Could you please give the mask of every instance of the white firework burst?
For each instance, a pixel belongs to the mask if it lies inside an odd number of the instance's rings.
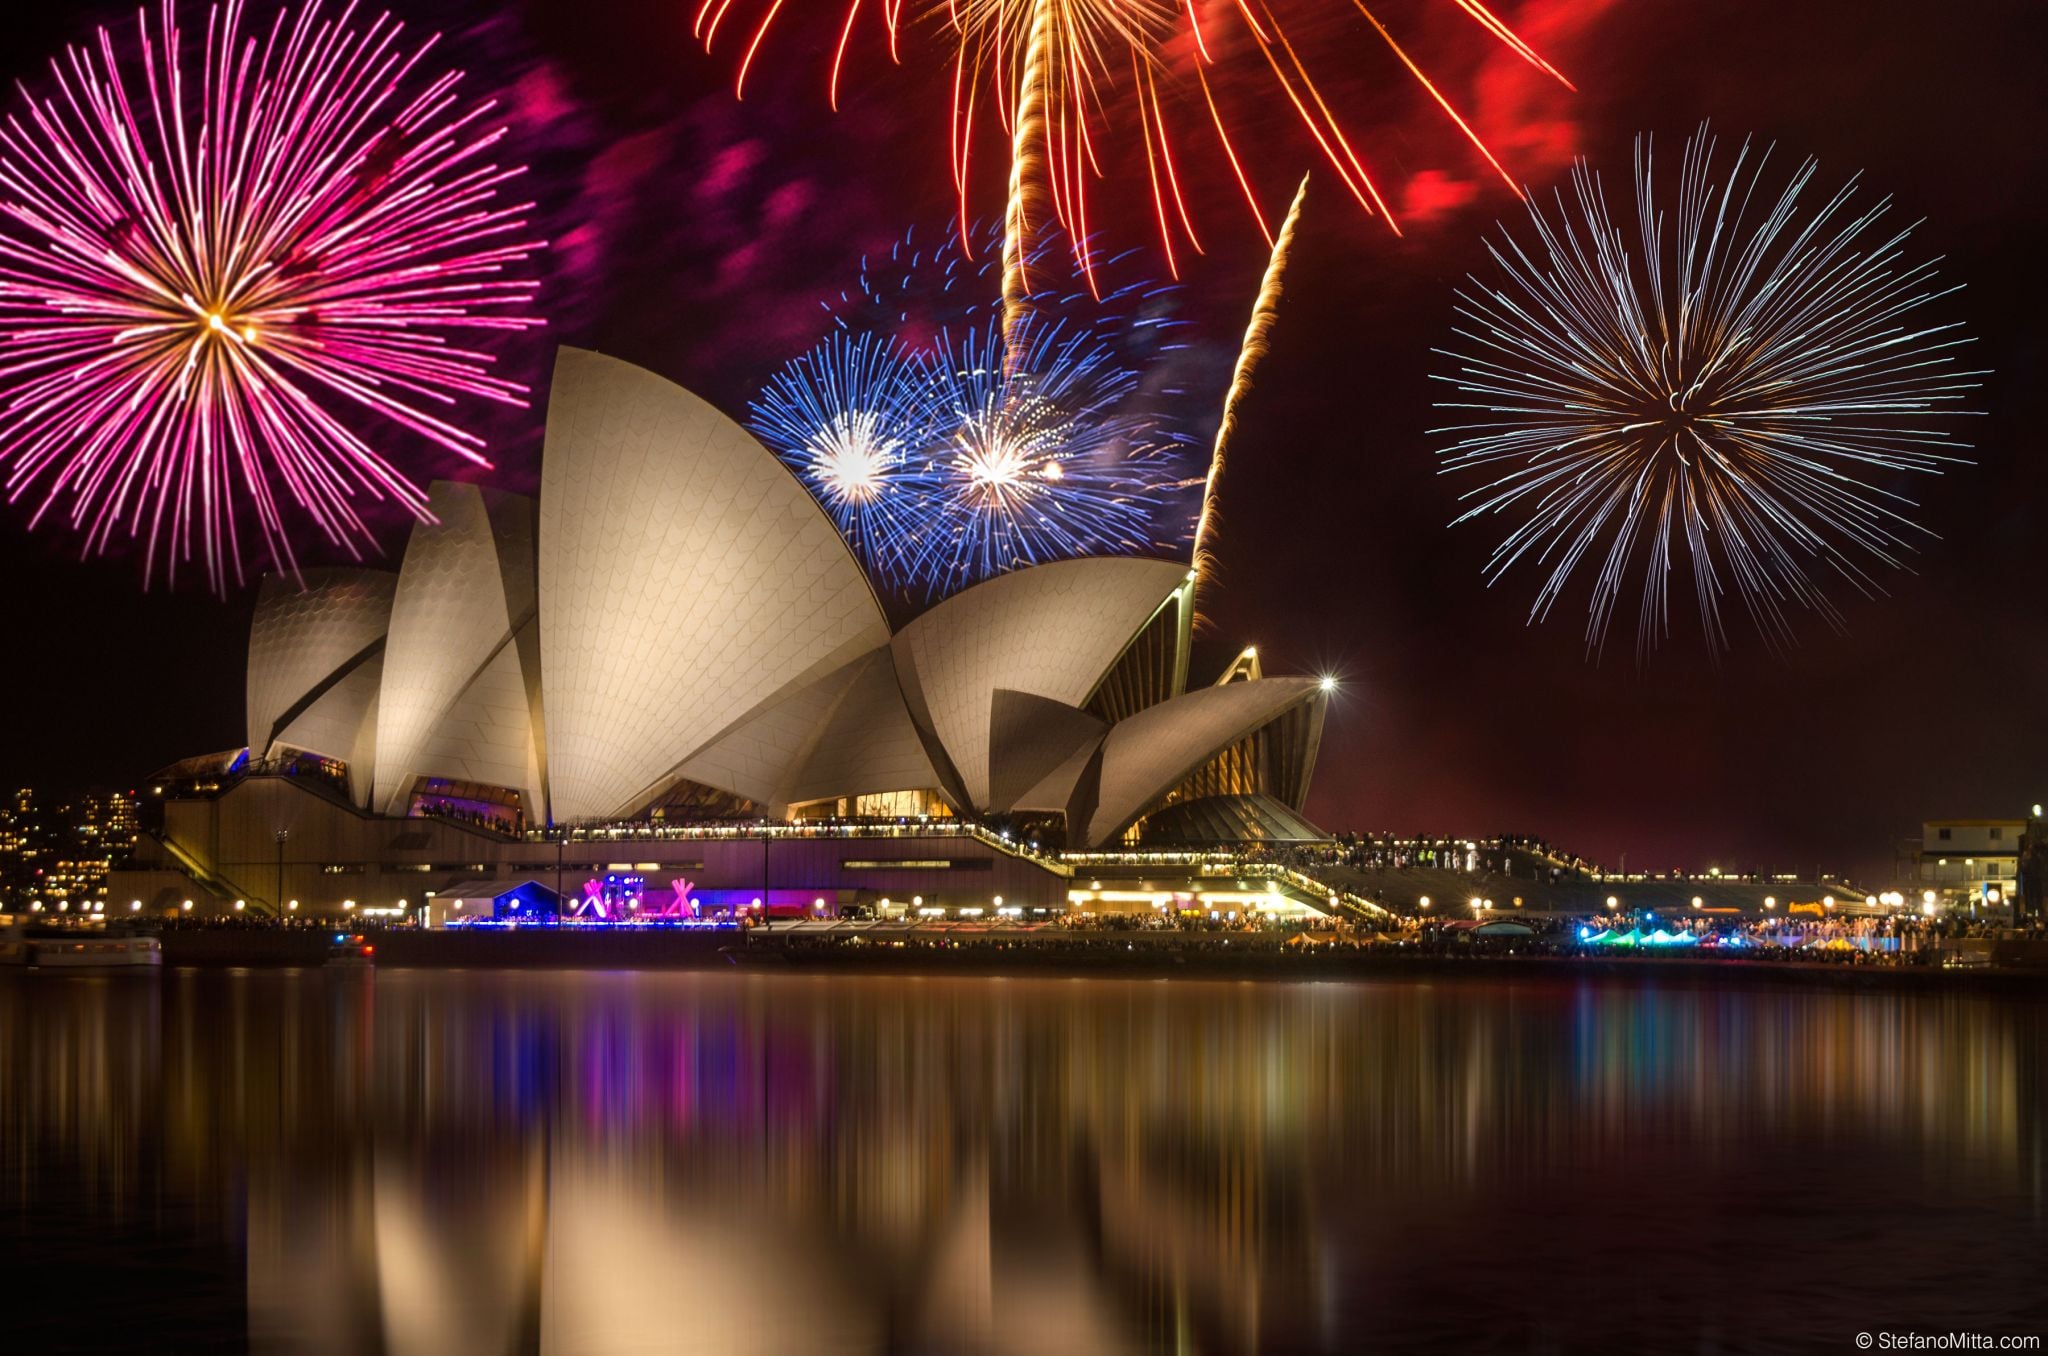
[[[1670,635],[1670,576],[1687,566],[1708,649],[1718,655],[1729,639],[1720,604],[1732,591],[1771,647],[1791,642],[1794,608],[1842,624],[1827,587],[1841,581],[1868,595],[1880,592],[1873,570],[1900,567],[1920,534],[1903,482],[1966,460],[1967,446],[1940,423],[1959,414],[1982,373],[1959,368],[1960,324],[1929,319],[1929,306],[1960,288],[1939,286],[1934,261],[1908,263],[1904,249],[1914,227],[1881,227],[1890,199],[1856,207],[1853,177],[1811,214],[1799,207],[1819,168],[1808,158],[1774,194],[1765,185],[1772,152],[1743,145],[1725,179],[1714,175],[1715,141],[1704,126],[1683,147],[1674,212],[1660,206],[1652,142],[1636,140],[1634,241],[1611,216],[1601,178],[1582,161],[1555,197],[1556,221],[1532,198],[1533,248],[1510,237],[1488,247],[1500,276],[1458,292],[1454,371],[1437,377],[1458,392],[1438,404],[1464,421],[1437,430],[1443,471],[1485,473],[1456,522],[1498,517],[1513,524],[1485,567],[1489,585],[1522,563],[1547,572],[1530,610],[1530,623],[1545,619],[1585,565],[1593,574],[1585,627],[1589,654],[1600,652],[1619,599],[1639,580],[1638,659]]]

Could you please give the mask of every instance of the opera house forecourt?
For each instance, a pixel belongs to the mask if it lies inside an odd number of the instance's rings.
[[[750,916],[1044,917],[1071,909],[1210,907],[1339,911],[1364,905],[1283,867],[1244,879],[1243,845],[1321,840],[1303,815],[1329,687],[1314,677],[1265,677],[1249,650],[1214,683],[1188,683],[1193,577],[1186,560],[1083,558],[1020,568],[964,589],[897,628],[833,522],[790,470],[740,426],[688,391],[621,361],[565,347],[553,373],[538,500],[442,481],[396,572],[345,567],[265,580],[248,637],[246,737],[229,749],[166,768],[155,781],[161,820],[109,885],[111,907],[158,915],[401,916],[433,926],[540,921],[685,923]]]

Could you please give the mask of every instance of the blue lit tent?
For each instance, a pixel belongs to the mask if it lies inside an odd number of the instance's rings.
[[[1486,922],[1473,929],[1473,936],[1486,938],[1501,937],[1529,937],[1535,935],[1535,929],[1528,924],[1513,920],[1496,920]]]
[[[449,926],[475,925],[481,923],[515,922],[525,924],[548,924],[558,920],[560,911],[556,894],[547,884],[536,878],[528,877],[508,886],[503,880],[486,880],[462,882],[440,891],[434,902],[444,913]]]

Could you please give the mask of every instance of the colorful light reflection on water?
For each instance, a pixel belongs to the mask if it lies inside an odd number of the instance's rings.
[[[37,1345],[151,1342],[297,1352],[607,1351],[965,1351],[1344,1350],[1358,1345],[1669,1348],[1841,1345],[1868,1327],[2041,1332],[2048,1006],[1944,994],[1748,991],[1586,981],[1291,984],[355,970],[347,973],[169,973],[156,980],[0,978],[0,1224],[11,1253],[5,1312]],[[119,1302],[66,1303],[73,1286]]]

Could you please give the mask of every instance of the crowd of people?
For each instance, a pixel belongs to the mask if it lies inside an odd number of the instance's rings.
[[[510,835],[518,833],[520,826],[517,812],[509,807],[480,807],[477,803],[443,798],[422,797],[415,800],[414,814]]]
[[[2043,924],[2002,925],[1987,919],[1901,915],[1816,919],[1765,918],[1652,920],[1626,915],[1590,918],[1513,918],[1530,932],[1504,929],[1491,934],[1476,920],[1410,920],[1395,932],[1425,951],[1443,954],[1498,954],[1621,957],[1681,956],[1731,960],[1891,965],[1930,964],[1989,954],[1992,944],[2002,941],[2037,942],[2048,940]]]

